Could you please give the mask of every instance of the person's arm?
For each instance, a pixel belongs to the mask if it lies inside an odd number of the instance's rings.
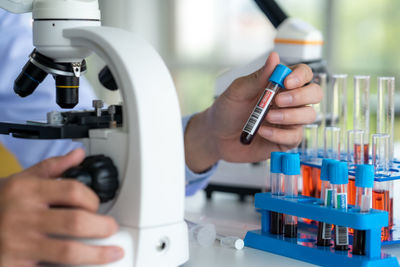
[[[96,214],[99,204],[99,199],[93,191],[78,181],[70,180],[57,180],[65,170],[77,165],[84,159],[84,150],[76,150],[65,156],[49,159],[22,172],[0,180],[0,252],[1,266],[35,266],[40,262],[71,265],[85,265],[106,264],[121,259],[125,253],[121,248],[113,246],[95,246],[87,245],[75,240],[62,238],[56,236],[67,236],[77,238],[102,238],[111,236],[118,230],[118,226],[113,217]]]
[[[194,194],[199,190],[207,186],[209,180],[212,175],[216,170],[217,166],[216,161],[209,166],[211,167],[205,168],[197,169],[192,166],[190,168],[186,163],[185,167],[186,185],[186,191],[185,189],[186,196],[190,196]],[[182,122],[183,132],[186,139],[186,130],[188,126],[196,116],[194,115],[183,117]],[[189,146],[192,144],[196,145],[200,143],[187,143],[185,140],[185,154],[187,155],[186,149],[197,149]],[[198,136],[202,139],[203,137]]]
[[[268,159],[272,151],[285,151],[295,147],[301,142],[304,124],[314,123],[316,117],[316,113],[313,108],[307,105],[319,103],[322,98],[322,89],[316,84],[310,83],[313,75],[311,69],[307,66],[302,64],[291,67],[293,71],[285,80],[285,90],[277,95],[274,108],[270,110],[252,143],[248,145],[241,144],[239,140],[243,127],[267,84],[269,77],[279,62],[279,56],[275,53],[271,53],[264,67],[252,74],[235,80],[225,92],[215,101],[211,107],[200,113],[194,115],[187,127],[185,134],[185,155],[187,167],[196,172],[201,172],[207,170],[219,160],[224,160],[230,162],[256,162]]]

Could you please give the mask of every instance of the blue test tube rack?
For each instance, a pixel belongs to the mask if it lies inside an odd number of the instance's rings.
[[[390,167],[389,172],[385,175],[381,175],[375,176],[374,181],[379,182],[395,181],[400,180],[400,159],[395,159]],[[304,165],[320,169],[322,164],[323,156],[323,151],[319,151],[318,158],[314,158],[306,160],[301,160],[301,165]],[[400,244],[400,237],[399,233],[400,229],[398,228],[392,228],[390,235],[389,240],[382,240],[382,245]],[[311,224],[300,222],[301,227],[316,227]],[[352,170],[349,170],[349,176],[355,176],[355,172],[353,168]],[[341,157],[342,159],[346,158],[346,154],[342,154]],[[395,220],[395,224],[398,224],[398,218],[394,218]],[[393,204],[397,206],[396,202]]]
[[[388,267],[399,266],[397,258],[381,252],[381,228],[388,225],[388,212],[372,209],[369,213],[360,213],[354,207],[350,206],[347,211],[326,207],[321,205],[319,199],[309,197],[301,196],[294,198],[279,196],[274,196],[269,193],[259,193],[255,195],[255,207],[261,214],[261,229],[247,232],[244,242],[247,247],[258,249],[318,265],[329,266],[383,266]],[[269,233],[269,217],[271,211],[306,218],[331,224],[343,226],[366,231],[366,256],[354,255],[350,251],[336,251],[333,246],[329,247],[320,247],[316,246],[316,238],[301,238],[303,234],[298,234],[298,238],[286,238],[281,235],[274,235]]]

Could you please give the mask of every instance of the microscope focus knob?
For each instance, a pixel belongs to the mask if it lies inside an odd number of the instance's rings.
[[[70,179],[74,179],[84,184],[89,187],[91,187],[92,182],[92,178],[89,172],[86,171],[81,168],[83,167],[77,166],[79,167],[74,167],[67,170],[63,175],[64,178]]]
[[[72,168],[66,171],[62,176],[69,179],[75,179],[83,183],[89,187],[99,196],[101,203],[107,202],[113,199],[115,196],[119,186],[118,171],[111,158],[107,157],[103,155],[97,155],[93,156],[89,156],[77,167]]]

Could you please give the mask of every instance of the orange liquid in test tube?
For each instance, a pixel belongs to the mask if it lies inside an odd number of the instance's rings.
[[[373,209],[376,209],[388,211],[389,215],[391,212],[391,207],[389,191],[387,190],[373,190],[373,201],[372,206],[373,204]],[[382,228],[382,232],[381,236],[382,240],[386,240],[385,241],[389,239],[390,232],[390,226],[391,228],[390,222],[389,223],[389,227],[386,227]],[[390,216],[388,221],[392,221],[390,220]]]
[[[350,205],[355,205],[356,199],[356,190],[355,181],[353,177],[349,179],[348,188],[348,201]]]
[[[354,161],[356,164],[360,164],[365,163],[363,164],[368,164],[369,160],[369,144],[364,144],[363,162],[361,162],[362,157],[361,156],[361,145],[359,144],[355,144],[354,147]]]
[[[321,170],[318,168],[312,167],[311,170],[312,185],[311,196],[316,198],[320,198],[321,188],[321,179],[320,181]]]
[[[301,169],[302,173],[303,181],[303,189],[302,194],[305,196],[311,196],[312,186],[312,180],[311,167],[307,165],[302,165]]]

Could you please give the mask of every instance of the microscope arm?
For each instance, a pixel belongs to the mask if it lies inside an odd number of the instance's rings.
[[[0,8],[12,13],[27,13],[32,11],[33,7],[33,0],[0,0]]]

